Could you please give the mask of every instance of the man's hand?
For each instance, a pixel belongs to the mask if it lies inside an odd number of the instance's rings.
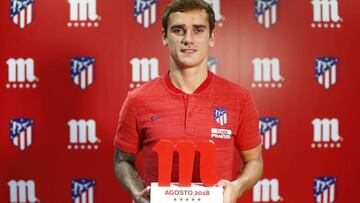
[[[147,186],[145,189],[138,193],[134,196],[134,202],[137,203],[150,203],[150,186]]]
[[[223,203],[236,203],[237,199],[241,196],[238,186],[234,183],[224,179],[221,179],[216,185],[216,186],[225,188],[224,189],[224,193],[223,194],[224,196]]]
[[[144,182],[137,171],[135,167],[135,163],[136,155],[123,152],[117,149],[116,148],[114,159],[114,169],[115,175],[120,183],[128,193],[132,195],[133,202],[138,203],[150,203],[150,187],[144,188]]]

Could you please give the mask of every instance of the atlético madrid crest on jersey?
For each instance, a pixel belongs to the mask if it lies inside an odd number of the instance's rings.
[[[94,68],[95,58],[89,57],[75,57],[71,59],[71,78],[74,84],[78,86],[83,90],[93,83],[94,79]]]
[[[314,197],[316,201],[316,203],[334,203],[335,201],[335,191],[336,181],[337,181],[335,177],[319,177],[314,179]]]
[[[95,181],[90,179],[76,179],[72,181],[72,196],[73,202],[78,203],[93,203],[94,201],[94,193]]]
[[[338,58],[332,57],[320,57],[315,60],[315,74],[317,82],[321,85],[326,89],[328,89],[334,85],[336,84],[337,78],[337,66],[339,62]]]
[[[158,0],[134,0],[134,16],[137,22],[138,23],[143,25],[145,27],[143,28],[148,28],[150,25],[155,23],[156,21],[156,12]]]
[[[22,29],[23,29],[32,22],[33,16],[33,5],[35,0],[10,0],[10,16],[12,20],[13,23],[17,25]]]
[[[216,122],[222,126],[228,123],[228,113],[227,109],[223,108],[215,108],[214,111],[214,118]]]
[[[277,22],[277,10],[278,0],[255,0],[255,15],[257,19],[258,23],[264,25],[265,28],[271,28],[269,27]]]
[[[10,120],[10,138],[13,145],[17,147],[22,151],[23,151],[27,148],[32,144],[32,134],[34,122],[34,120],[26,118],[18,118]]]

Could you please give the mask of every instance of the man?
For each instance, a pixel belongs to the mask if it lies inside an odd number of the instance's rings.
[[[215,32],[215,21],[214,12],[208,4],[201,0],[174,0],[166,9],[163,15],[162,26],[163,45],[168,47],[170,55],[170,69],[168,73],[145,84],[141,87],[129,93],[120,113],[119,124],[115,141],[114,171],[117,178],[136,203],[149,203],[150,182],[157,182],[157,157],[152,148],[159,140],[164,139],[177,143],[183,140],[190,140],[196,143],[205,140],[212,140],[216,145],[216,169],[219,180],[216,185],[224,188],[224,203],[235,203],[239,197],[256,183],[261,176],[263,167],[261,151],[261,141],[258,128],[258,114],[253,99],[248,90],[221,78],[208,71],[207,64],[208,48],[214,46]],[[240,153],[244,163],[243,171],[236,177],[232,177],[233,153],[235,146]],[[134,165],[137,153],[143,149],[144,179],[140,177]],[[194,162],[193,182],[200,182],[199,173],[199,160],[197,155]],[[178,164],[176,155],[172,174],[172,181],[176,182],[178,178]],[[226,136],[222,137],[215,133],[224,130]]]

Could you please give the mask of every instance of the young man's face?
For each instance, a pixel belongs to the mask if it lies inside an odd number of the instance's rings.
[[[206,11],[197,9],[193,10],[184,12],[176,12],[169,15],[168,25],[168,29],[165,31],[163,31],[163,44],[169,47],[171,62],[175,63],[178,67],[183,68],[190,68],[199,66],[204,65],[206,66],[207,62],[208,48],[214,46],[214,30],[210,35],[209,30],[209,26],[208,17]],[[167,37],[165,37],[165,32],[167,32]]]

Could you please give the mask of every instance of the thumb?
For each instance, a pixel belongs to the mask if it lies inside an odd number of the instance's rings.
[[[225,187],[227,183],[227,181],[223,179],[222,179],[216,183],[216,186],[221,187]]]

